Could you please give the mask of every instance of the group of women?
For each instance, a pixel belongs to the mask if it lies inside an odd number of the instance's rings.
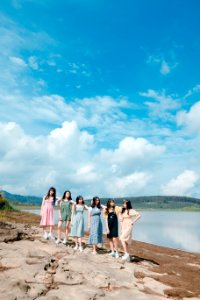
[[[59,205],[59,210],[58,233],[56,241],[57,244],[62,243],[67,245],[69,236],[75,239],[75,250],[83,251],[82,240],[84,236],[84,211],[88,210],[88,225],[89,233],[88,244],[92,245],[93,250],[92,253],[97,254],[97,245],[103,243],[103,229],[101,217],[101,213],[103,213],[105,220],[107,234],[107,238],[109,239],[110,248],[111,252],[108,254],[119,259],[118,246],[118,240],[119,234],[118,229],[120,226],[120,240],[122,244],[124,252],[122,259],[125,260],[130,261],[130,256],[128,250],[128,244],[131,239],[132,233],[132,226],[141,216],[138,212],[133,209],[130,201],[124,200],[122,207],[116,206],[113,199],[109,199],[106,206],[101,204],[99,196],[93,197],[90,207],[85,204],[82,196],[77,196],[76,201],[72,201],[71,191],[65,191],[61,198],[56,198],[56,189],[52,186],[43,198],[41,209],[41,220],[40,224],[43,228],[45,239],[54,239],[52,232],[54,224],[54,206]],[[63,241],[61,239],[62,226],[65,222],[65,237]],[[49,227],[49,232],[46,231]],[[119,227],[118,220],[120,224]]]

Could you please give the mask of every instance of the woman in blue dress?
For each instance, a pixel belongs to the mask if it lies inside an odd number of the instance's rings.
[[[101,206],[99,197],[94,197],[92,200],[91,207],[88,211],[88,229],[90,230],[89,241],[88,239],[88,244],[91,244],[93,247],[93,252],[91,253],[96,254],[97,252],[97,244],[102,243],[103,241],[103,236],[102,238],[103,232],[103,228],[101,218],[101,211],[106,208],[102,204]]]
[[[73,205],[72,214],[71,234],[72,238],[73,236],[75,240],[75,245],[74,249],[77,250],[79,250],[81,253],[83,250],[82,243],[82,239],[84,236],[84,211],[85,209],[89,209],[87,205],[84,204],[84,200],[82,196],[77,196],[76,200],[76,204]]]

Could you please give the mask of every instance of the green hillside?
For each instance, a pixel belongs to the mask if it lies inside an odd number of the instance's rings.
[[[181,196],[140,196],[136,197],[126,197],[114,198],[114,199],[117,205],[121,206],[124,199],[130,200],[131,201],[134,208],[139,209],[172,209],[191,210],[195,210],[200,211],[200,199],[191,197]],[[24,196],[12,194],[5,191],[3,193],[5,198],[12,202],[25,205],[41,205],[42,199],[42,197],[28,196]],[[108,199],[109,198],[101,198],[102,204],[106,204]],[[87,204],[90,204],[90,200],[86,200]]]
[[[138,197],[114,198],[117,205],[122,205],[123,199],[125,199],[130,200],[134,208],[139,209],[172,209],[193,210],[199,210],[200,212],[200,199],[190,197],[178,196],[140,196]],[[105,198],[106,199],[102,199],[103,203],[107,203],[107,199]]]
[[[12,194],[6,191],[4,191],[2,192],[5,198],[12,202],[15,202],[16,204],[33,205],[40,205],[42,201],[42,197],[30,196],[25,196],[14,194]]]

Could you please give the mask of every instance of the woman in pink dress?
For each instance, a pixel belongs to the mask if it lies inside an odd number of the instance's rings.
[[[43,227],[44,239],[53,238],[52,231],[52,230],[54,223],[54,207],[56,199],[56,189],[53,187],[51,187],[48,192],[46,196],[43,197],[43,199],[41,207],[41,218],[40,227],[41,225]],[[47,227],[49,227],[49,232],[47,232]]]
[[[119,217],[121,225],[121,233],[120,238],[124,251],[125,254],[122,257],[123,261],[124,260],[130,261],[130,256],[128,252],[128,244],[131,240],[132,234],[132,227],[134,223],[138,221],[141,217],[141,216],[138,212],[133,209],[130,201],[124,200],[123,203],[122,211]]]

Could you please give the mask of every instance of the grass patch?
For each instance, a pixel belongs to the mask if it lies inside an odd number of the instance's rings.
[[[13,210],[13,211],[4,210],[0,210],[0,220],[2,221],[15,223],[19,223],[31,225],[39,226],[40,220],[40,216],[38,215],[33,214],[26,212],[17,211]]]

